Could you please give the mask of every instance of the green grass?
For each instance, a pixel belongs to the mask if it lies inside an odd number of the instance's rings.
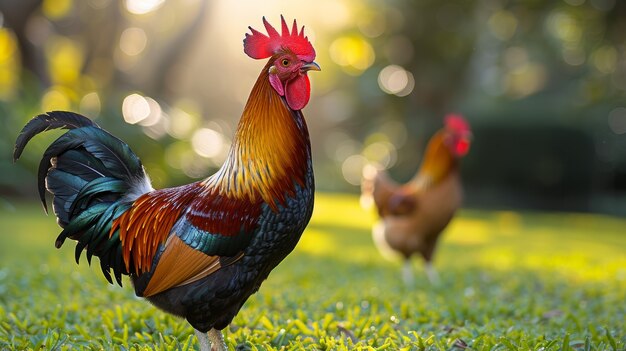
[[[521,214],[512,212],[462,211],[447,229],[435,261],[443,282],[435,288],[426,281],[420,264],[416,261],[417,281],[413,288],[406,288],[400,280],[400,262],[383,260],[372,244],[369,229],[374,217],[359,207],[356,196],[319,194],[314,216],[297,249],[273,272],[257,294],[251,297],[225,333],[229,347],[238,350],[540,350],[624,350],[626,343],[626,220],[609,217],[578,214]],[[73,261],[73,244],[56,251],[53,244],[58,231],[53,217],[43,215],[38,204],[4,203],[0,208],[0,349],[22,349],[190,350],[198,347],[190,326],[182,320],[166,315],[134,295],[127,280],[124,288],[107,284],[96,264],[90,268],[84,259],[79,267]]]

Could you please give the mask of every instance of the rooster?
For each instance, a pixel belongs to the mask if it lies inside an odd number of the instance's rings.
[[[438,275],[432,264],[433,255],[439,236],[448,224],[461,203],[462,193],[458,166],[460,158],[466,155],[469,150],[471,133],[468,123],[459,115],[449,114],[445,119],[445,126],[430,139],[419,171],[408,183],[401,185],[395,182],[382,170],[370,165],[364,168],[362,187],[362,202],[366,207],[373,202],[377,209],[380,220],[373,228],[372,233],[375,244],[383,254],[388,255],[395,252],[401,254],[405,260],[403,275],[404,283],[411,284],[413,280],[411,257],[418,252],[424,260],[426,273],[432,283],[438,283]]]
[[[312,214],[314,195],[314,183],[308,130],[301,110],[307,105],[310,95],[310,84],[307,71],[321,69],[315,62],[315,50],[304,33],[304,26],[299,32],[295,19],[291,30],[281,15],[281,34],[263,18],[268,36],[252,28],[244,40],[244,52],[253,59],[269,59],[253,87],[244,109],[226,161],[216,173],[206,179],[178,187],[154,190],[140,160],[125,143],[113,136],[85,117],[74,113],[57,111],[39,115],[26,124],[16,140],[14,160],[18,159],[29,140],[40,132],[58,128],[70,129],[47,148],[39,165],[38,192],[47,213],[45,190],[53,194],[53,210],[62,231],[55,242],[58,249],[68,237],[76,241],[76,262],[84,250],[90,264],[93,255],[98,257],[103,274],[110,283],[122,284],[122,275],[129,275],[137,296],[143,297],[165,312],[185,318],[195,330],[201,350],[226,350],[221,330],[229,325],[244,303],[257,290],[270,273],[295,247]]]

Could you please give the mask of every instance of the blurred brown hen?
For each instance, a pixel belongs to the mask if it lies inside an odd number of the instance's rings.
[[[405,259],[403,278],[408,285],[413,279],[411,257],[418,252],[424,259],[426,272],[431,282],[436,284],[438,276],[432,265],[432,261],[438,238],[450,221],[461,204],[462,194],[458,164],[460,158],[467,154],[470,145],[471,133],[468,123],[459,115],[452,114],[445,117],[445,126],[430,139],[419,171],[407,184],[399,184],[390,178],[385,171],[369,165],[364,171],[362,189],[362,204],[373,203],[377,209],[380,220],[374,227],[372,232],[375,244],[383,254],[398,253]]]

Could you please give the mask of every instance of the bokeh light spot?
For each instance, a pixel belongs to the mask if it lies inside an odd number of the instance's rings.
[[[149,97],[145,97],[135,93],[130,95],[129,95],[123,100],[122,107],[122,113],[125,121],[130,124],[138,124],[145,127],[153,126],[162,121],[163,115],[161,107],[157,101]]]
[[[501,10],[496,12],[489,18],[488,23],[490,29],[494,36],[499,39],[504,41],[508,40],[513,37],[517,29],[518,23],[517,18],[510,12],[505,10]]]
[[[507,67],[511,69],[515,69],[528,63],[528,55],[527,50],[523,48],[518,46],[507,48],[504,54],[504,60]]]
[[[203,128],[196,131],[193,136],[191,140],[192,146],[195,152],[199,155],[203,157],[209,158],[213,158],[221,154],[224,146],[225,142],[223,135],[216,131],[208,128]]]
[[[41,100],[41,107],[42,111],[67,110],[71,110],[71,100],[63,90],[61,87],[56,86],[49,89],[43,96]]]
[[[129,12],[133,14],[140,15],[146,14],[152,12],[156,10],[164,4],[164,0],[126,0],[125,5],[126,3],[126,8]]]
[[[71,10],[73,6],[73,0],[44,0],[41,6],[41,10],[46,17],[52,20],[58,20],[62,19],[68,15]]]
[[[591,59],[595,68],[600,72],[606,74],[612,73],[615,71],[618,58],[618,54],[615,48],[611,46],[604,46],[594,51],[592,55]]]
[[[106,8],[113,0],[88,0],[88,4],[93,8],[98,10]]]
[[[564,61],[568,64],[574,66],[578,66],[584,63],[586,59],[584,50],[579,47],[565,47],[562,54]]]
[[[147,118],[150,114],[150,106],[146,98],[138,94],[134,93],[135,94],[128,95],[123,101],[122,105],[122,109],[123,117],[126,122],[130,124],[135,124]]]
[[[84,95],[79,104],[79,111],[83,114],[88,115],[92,118],[96,117],[100,113],[101,107],[101,101],[99,96],[97,92],[91,92],[85,95]]]
[[[359,17],[357,22],[357,26],[362,33],[366,36],[372,38],[378,37],[384,33],[386,28],[386,20],[383,12],[373,12]]]
[[[583,4],[584,4],[585,0],[566,0],[564,1],[570,5],[575,6],[579,6]]]
[[[399,96],[405,96],[411,93],[414,87],[415,82],[412,74],[401,67],[396,65],[389,65],[381,70],[378,76],[378,82],[381,89],[388,94],[393,94]]]
[[[333,41],[329,48],[329,53],[332,60],[343,68],[346,73],[354,75],[359,75],[373,64],[375,56],[374,50],[370,44],[360,36],[343,36]]]
[[[172,121],[168,129],[168,133],[172,136],[178,139],[184,139],[190,136],[193,131],[197,126],[197,122],[193,115],[190,114],[179,108],[174,108],[169,113],[171,117]]]
[[[45,49],[48,60],[49,73],[51,78],[54,83],[68,85],[73,85],[80,77],[84,57],[82,47],[76,42],[66,37],[53,37],[47,44]]]
[[[521,98],[537,92],[544,87],[547,80],[547,70],[543,65],[534,63],[528,63],[514,69],[507,73],[507,74],[504,78],[504,84],[506,88],[506,92],[510,95],[517,98]]]
[[[565,42],[571,44],[575,44],[579,42],[582,36],[582,30],[579,24],[573,17],[566,13],[558,11],[548,17],[548,28],[551,33],[556,37]]]
[[[8,30],[0,27],[0,99],[6,99],[12,97],[17,89],[19,80],[19,61],[15,54],[16,53],[17,43],[13,34]]]
[[[392,167],[395,163],[397,159],[397,154],[396,149],[394,145],[388,142],[384,141],[375,142],[367,146],[363,151],[363,156],[367,158],[371,162],[377,164],[386,169]]]
[[[364,156],[356,154],[358,155],[352,155],[345,159],[342,165],[342,173],[345,180],[349,183],[353,185],[359,185],[361,181],[362,171],[364,167],[368,164],[368,160]]]
[[[135,56],[141,54],[147,46],[148,39],[146,33],[143,29],[135,27],[131,27],[124,30],[121,35],[119,44],[121,49],[126,55],[131,56]]]
[[[609,113],[608,120],[608,124],[613,133],[618,134],[622,134],[626,133],[626,107],[619,107],[614,109]]]

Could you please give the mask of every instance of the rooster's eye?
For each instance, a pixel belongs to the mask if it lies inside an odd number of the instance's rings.
[[[282,65],[286,67],[287,66],[289,65],[289,60],[285,59],[283,59],[281,63],[282,63]]]

